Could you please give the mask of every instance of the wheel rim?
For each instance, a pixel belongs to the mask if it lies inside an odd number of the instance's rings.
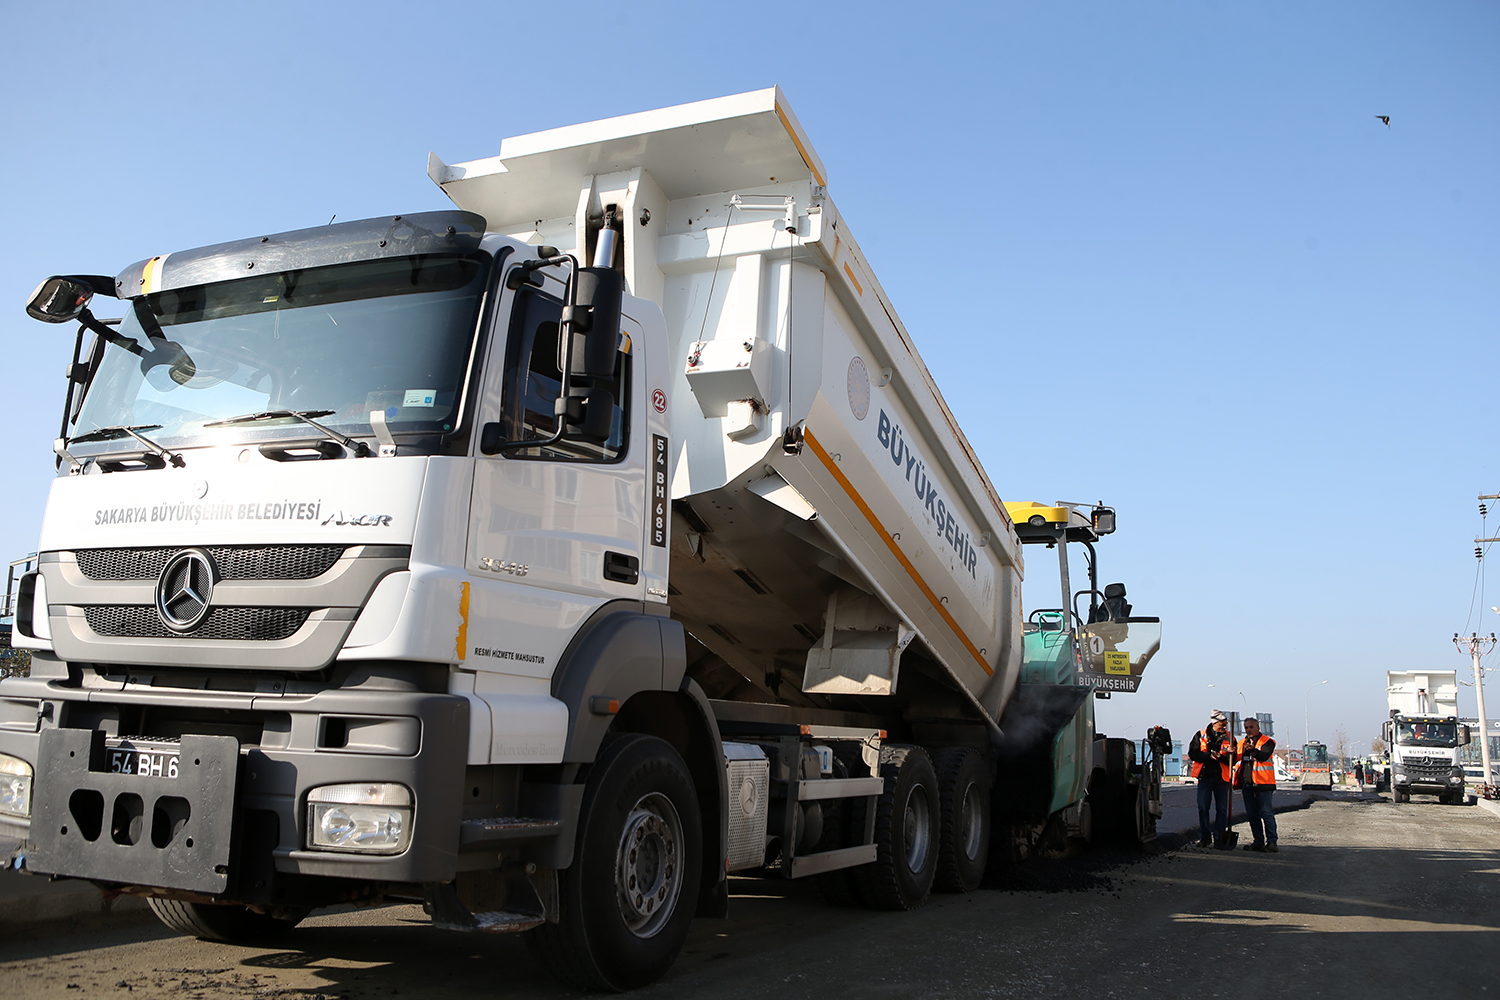
[[[970,783],[965,790],[962,806],[961,819],[961,832],[963,839],[963,850],[966,857],[971,861],[977,860],[981,848],[982,832],[982,813],[979,790],[976,784]]]
[[[903,826],[906,865],[912,873],[921,872],[925,866],[930,848],[930,813],[925,789],[920,785],[912,789],[906,804]]]
[[[615,879],[618,905],[626,927],[637,937],[649,938],[657,934],[670,919],[675,909],[682,883],[681,859],[682,825],[671,800],[659,793],[649,793],[637,802],[626,818],[618,850]]]

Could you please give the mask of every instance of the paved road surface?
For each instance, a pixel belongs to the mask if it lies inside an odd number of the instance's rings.
[[[878,997],[1209,997],[1247,994],[1247,972],[1259,996],[1352,997],[1390,995],[1396,968],[1454,995],[1478,997],[1500,988],[1500,819],[1483,809],[1345,799],[1320,801],[1280,816],[1282,854],[1268,855],[1183,848],[1136,860],[1098,855],[1028,864],[1012,871],[1011,888],[943,898],[912,914],[826,908],[800,883],[737,878],[732,918],[697,922],[684,956],[664,981],[638,993],[645,998]],[[153,925],[0,943],[0,980],[7,998],[129,994],[133,998],[386,998],[544,998],[576,996],[541,975],[517,939],[433,931],[415,906],[315,917],[274,949],[219,945],[181,938]]]

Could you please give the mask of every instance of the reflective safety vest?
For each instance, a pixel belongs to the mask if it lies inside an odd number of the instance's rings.
[[[1236,769],[1247,763],[1251,765],[1250,781],[1253,785],[1274,787],[1276,783],[1274,763],[1274,757],[1265,761],[1244,758],[1248,736],[1240,740],[1237,749],[1241,762]],[[1266,744],[1274,742],[1268,737],[1261,733],[1251,747],[1258,750],[1264,748]]]
[[[1204,752],[1208,749],[1209,732],[1207,728],[1198,732],[1194,738],[1194,748]],[[1227,783],[1231,783],[1231,764],[1227,762],[1219,762],[1223,780]],[[1190,773],[1193,778],[1198,778],[1204,765],[1199,761],[1194,760],[1191,764]]]

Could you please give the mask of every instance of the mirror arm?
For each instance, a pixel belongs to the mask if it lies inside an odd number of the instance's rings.
[[[559,392],[554,404],[555,429],[550,437],[540,440],[530,439],[500,443],[495,450],[495,454],[526,448],[545,448],[555,444],[562,439],[567,427],[567,403],[571,386],[571,373],[573,330],[572,317],[576,311],[578,261],[572,254],[560,254],[536,263],[537,267],[562,264],[565,260],[572,268],[566,287],[563,320],[559,325],[558,337],[562,340],[563,349]],[[533,262],[526,262],[520,267],[535,270],[531,266]]]
[[[84,309],[78,318],[82,328],[86,328],[107,342],[140,356],[144,356],[144,349],[133,339],[121,336],[117,331],[97,319],[88,309]]]
[[[132,308],[137,321],[152,342],[166,342],[167,338],[156,316],[143,296],[132,299]]]
[[[75,393],[79,385],[76,375],[80,361],[84,333],[86,329],[93,329],[87,322],[81,322],[76,335],[72,361],[68,370],[68,382],[58,439],[65,441],[67,434]],[[60,468],[65,452],[60,450],[56,455],[55,468]],[[100,326],[104,326],[84,310],[84,315]]]

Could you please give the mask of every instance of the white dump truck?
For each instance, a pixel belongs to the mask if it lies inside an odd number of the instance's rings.
[[[568,982],[617,990],[649,983],[673,963],[693,918],[727,913],[729,872],[817,878],[829,896],[897,910],[978,886],[992,860],[1099,833],[1146,840],[1159,813],[1159,764],[1094,733],[1092,693],[1133,692],[1159,640],[1159,620],[1132,616],[1121,584],[1099,588],[1093,545],[1115,525],[1103,505],[1017,504],[1012,521],[825,188],[825,168],[777,89],[506,139],[494,159],[428,168],[457,208],[272,234],[147,258],[116,274],[48,278],[27,307],[41,321],[79,323],[36,570],[20,585],[14,640],[34,653],[30,677],[0,683],[0,831],[16,839],[15,867],[147,896],[163,921],[188,934],[233,941],[288,930],[316,906],[421,901],[441,927],[526,934],[539,960]],[[1022,542],[1057,549],[1062,579],[1022,620]],[[1071,589],[1068,547],[1086,546],[1090,584]],[[122,318],[99,319],[89,306],[114,298]]]
[[[1394,802],[1408,802],[1412,793],[1434,794],[1444,804],[1464,804],[1468,799],[1463,768],[1458,748],[1470,742],[1469,726],[1459,723],[1457,712],[1457,673],[1453,670],[1387,671],[1388,719],[1384,722],[1382,737],[1390,754],[1390,786]]]

